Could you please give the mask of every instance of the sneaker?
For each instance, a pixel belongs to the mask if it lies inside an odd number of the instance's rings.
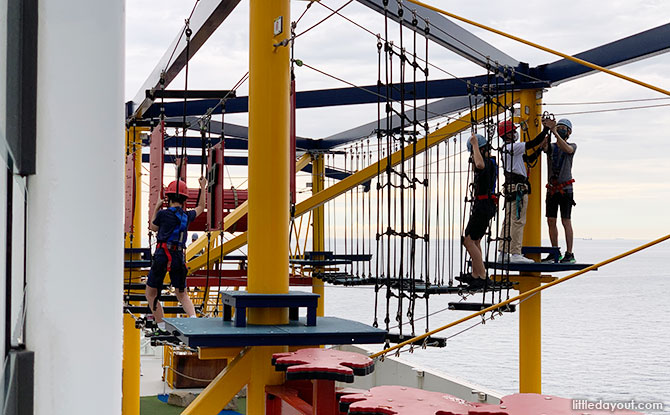
[[[166,336],[170,336],[171,334],[169,331],[161,329],[162,328],[156,328],[154,331],[147,334],[146,337],[151,337]]]
[[[459,276],[455,277],[455,279],[463,284],[468,285],[473,279],[472,275],[469,273],[464,273],[466,274],[462,274]]]
[[[544,263],[555,263],[559,261],[563,258],[562,257],[559,250],[558,259],[558,261],[556,259],[555,255],[550,253],[544,258],[543,258],[541,262]]]
[[[562,259],[561,258],[560,263],[576,263],[576,261],[573,253],[569,252],[566,252]]]
[[[508,263],[510,262],[510,258],[509,254],[505,254],[502,252],[500,252],[498,256],[497,261],[499,263]]]
[[[488,289],[496,288],[495,282],[489,278],[487,277],[486,279],[480,278],[476,278],[472,277],[470,282],[468,284],[468,288],[471,290],[477,290],[485,288]]]
[[[533,260],[526,257],[521,254],[512,254],[509,261],[510,263],[519,264],[527,264],[534,263],[534,261]]]

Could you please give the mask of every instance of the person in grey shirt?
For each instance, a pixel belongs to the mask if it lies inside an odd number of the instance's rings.
[[[556,138],[556,143],[546,144],[544,149],[548,157],[548,178],[546,200],[546,214],[550,239],[553,247],[558,247],[558,240],[557,215],[560,207],[562,225],[564,229],[566,242],[566,253],[560,260],[561,263],[576,263],[573,251],[573,230],[571,222],[571,210],[575,205],[572,185],[575,181],[572,176],[572,167],[574,155],[577,148],[576,144],[568,142],[572,132],[572,123],[567,119],[561,119],[550,128]],[[550,253],[542,262],[554,262],[554,256]]]

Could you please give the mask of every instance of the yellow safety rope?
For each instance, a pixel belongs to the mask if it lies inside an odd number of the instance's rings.
[[[391,351],[398,349],[406,345],[411,344],[435,334],[439,332],[452,327],[493,310],[496,310],[513,302],[519,300],[526,298],[548,288],[561,283],[590,271],[608,264],[670,239],[670,234],[608,259],[596,264],[590,266],[567,276],[551,282],[543,286],[537,287],[512,298],[486,308],[480,311],[428,332],[371,355],[372,359],[386,354]]]
[[[596,70],[600,71],[636,84],[670,96],[670,91],[666,90],[619,73],[589,62],[546,47],[526,40],[465,18],[429,5],[417,0],[406,0],[409,2],[426,8],[436,12],[472,25],[514,40],[549,53],[559,56],[590,68]]]

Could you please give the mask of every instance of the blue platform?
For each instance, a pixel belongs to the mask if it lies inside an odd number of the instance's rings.
[[[237,327],[246,327],[247,308],[278,307],[289,307],[289,320],[298,321],[299,312],[299,308],[303,307],[307,307],[307,326],[316,326],[318,300],[321,295],[308,292],[300,291],[290,291],[284,294],[267,294],[253,293],[246,291],[231,291],[223,290],[220,292],[223,305],[223,321],[231,321],[232,313],[232,308],[236,308],[234,324]]]
[[[485,262],[485,266],[490,269],[505,270],[523,272],[554,272],[577,271],[591,266],[593,264],[565,263],[511,263],[489,262]]]
[[[220,318],[165,318],[167,328],[189,347],[229,347],[252,346],[285,345],[355,344],[380,344],[385,341],[386,331],[357,322],[334,317],[317,317],[317,326],[306,326],[306,321],[303,317],[298,321],[292,321],[287,325],[250,325],[246,327],[235,327],[231,321],[224,321]]]

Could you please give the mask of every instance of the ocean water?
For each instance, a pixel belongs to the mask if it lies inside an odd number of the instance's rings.
[[[607,401],[665,402],[665,411],[670,411],[670,242],[666,242],[542,292],[542,373],[543,393],[578,399],[601,399]],[[402,354],[403,359],[421,364],[507,394],[518,392],[518,313],[507,313],[450,338],[446,348],[430,348]],[[350,287],[328,286],[326,290],[326,314],[355,320],[370,324],[373,320],[375,305],[375,291],[369,287]],[[640,245],[645,241],[619,240],[580,240],[575,241],[575,254],[579,262],[595,263]],[[447,310],[430,317],[429,321],[431,330],[465,316],[468,312]],[[448,302],[460,300],[457,295],[443,295],[430,298],[430,312],[446,309]],[[446,331],[438,336],[448,337],[479,321],[475,319]],[[384,296],[380,295],[377,306],[381,327],[386,313]],[[416,316],[425,315],[424,302],[416,307]],[[420,334],[426,326],[420,320],[415,328]],[[392,304],[391,319],[395,317],[395,308]],[[652,414],[669,413],[648,411]]]

